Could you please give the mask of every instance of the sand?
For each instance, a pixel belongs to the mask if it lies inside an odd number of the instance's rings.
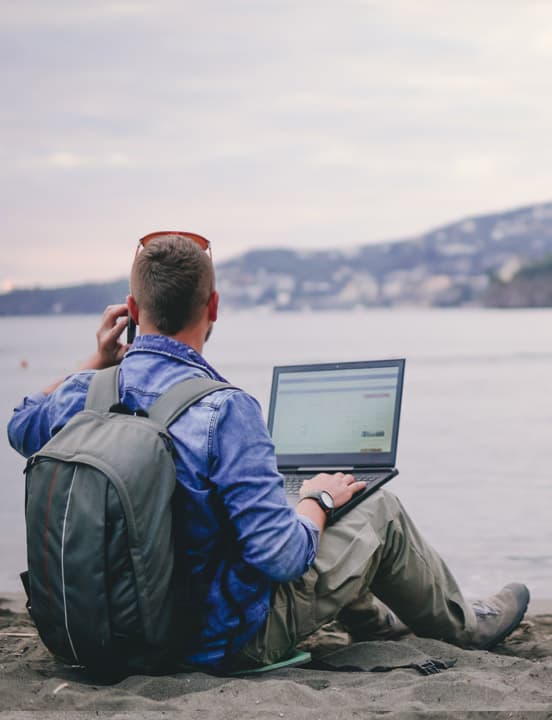
[[[436,674],[423,675],[414,669],[396,669],[385,672],[343,672],[297,668],[287,668],[248,678],[219,678],[196,672],[160,677],[133,676],[113,685],[103,685],[89,681],[81,671],[69,668],[56,661],[42,645],[29,618],[16,604],[0,601],[0,710],[2,718],[21,718],[180,717],[192,720],[235,718],[297,719],[384,717],[391,718],[433,715],[440,718],[484,716],[552,718],[552,614],[531,611],[518,630],[494,652],[464,651],[442,642],[407,636],[398,641],[376,641],[350,645],[348,636],[335,626],[311,639],[309,649],[336,665],[348,664],[367,668],[426,662],[429,658],[456,664]]]

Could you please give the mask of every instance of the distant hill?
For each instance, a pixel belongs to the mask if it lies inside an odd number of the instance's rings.
[[[510,281],[525,267],[552,257],[552,202],[491,214],[464,219],[410,239],[363,246],[345,250],[298,251],[277,249],[252,251],[224,264],[218,271],[218,282],[226,304],[238,306],[264,305],[283,310],[306,308],[346,308],[358,306],[392,306],[403,305],[426,306],[491,305],[503,302]],[[517,305],[532,305],[538,298],[518,292]],[[496,285],[501,286],[501,297],[489,290]]]
[[[279,248],[250,251],[217,266],[217,281],[226,307],[244,307],[263,306],[279,310],[316,309],[409,305],[418,306],[438,306],[481,305],[503,307],[552,306],[552,202],[502,212],[466,218],[412,238],[344,249],[304,251]],[[128,291],[127,278],[118,281],[60,288],[16,290],[0,296],[0,315],[71,313],[98,313],[108,304],[123,301]]]
[[[43,289],[39,288],[14,290],[0,296],[0,315],[38,315],[95,313],[101,312],[108,304],[119,303],[124,301],[128,293],[128,278],[106,283],[91,283],[66,287]]]

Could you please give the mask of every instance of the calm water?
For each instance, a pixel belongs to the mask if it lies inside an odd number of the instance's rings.
[[[273,364],[407,357],[398,460],[400,475],[387,486],[399,495],[424,534],[444,556],[469,597],[491,593],[510,580],[526,581],[536,598],[552,598],[552,486],[550,474],[552,413],[551,398],[552,337],[550,311],[416,310],[377,310],[346,313],[306,314],[249,312],[222,314],[204,354],[226,377],[258,397],[266,411]],[[1,419],[3,426],[22,396],[42,388],[58,376],[68,373],[92,351],[98,318],[88,317],[0,318]],[[24,566],[23,485],[23,461],[8,445],[3,431],[0,442],[0,459],[3,470],[0,488],[0,591],[19,591],[18,573]]]

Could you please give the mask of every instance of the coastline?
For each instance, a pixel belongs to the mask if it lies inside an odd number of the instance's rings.
[[[44,648],[24,607],[23,594],[0,595],[0,717],[19,719],[39,709],[41,717],[90,718],[104,717],[152,716],[221,719],[294,718],[305,720],[327,717],[338,720],[375,713],[397,718],[429,713],[457,717],[493,712],[508,712],[510,716],[531,711],[531,717],[549,717],[552,706],[552,600],[534,600],[521,626],[494,652],[466,651],[439,641],[422,639],[409,634],[399,641],[373,641],[351,645],[343,632],[327,630],[312,637],[308,649],[337,666],[341,664],[354,665],[369,670],[384,666],[388,672],[342,672],[305,668],[285,668],[261,675],[242,678],[213,677],[201,672],[183,673],[159,677],[133,676],[112,685],[102,685],[85,676],[81,671],[59,663]],[[423,662],[429,660],[442,660],[451,667],[435,674],[425,675],[404,665]]]

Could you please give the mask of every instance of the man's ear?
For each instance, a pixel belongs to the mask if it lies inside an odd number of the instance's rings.
[[[139,309],[137,303],[132,295],[128,295],[126,300],[129,314],[133,321],[139,326]]]
[[[213,291],[209,299],[207,304],[208,310],[208,317],[209,321],[213,322],[217,321],[219,300],[219,295],[217,291]]]

